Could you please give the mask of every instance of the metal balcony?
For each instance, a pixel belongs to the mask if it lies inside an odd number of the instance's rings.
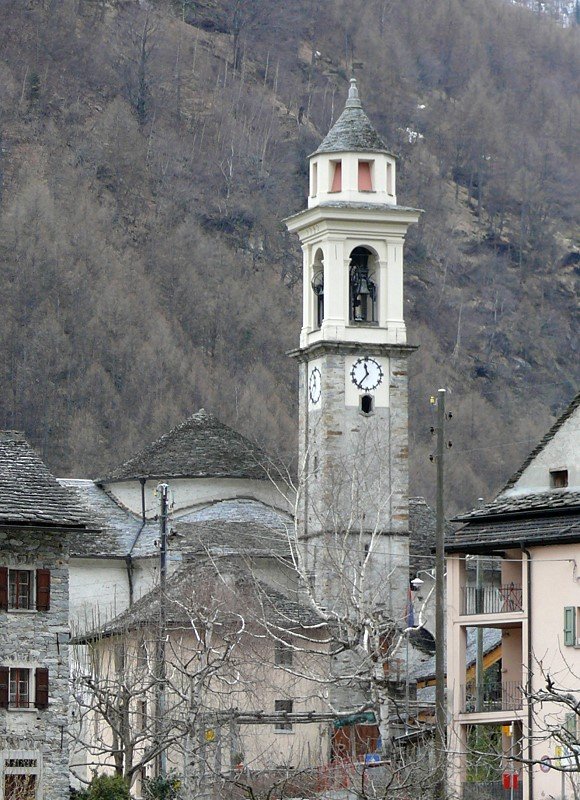
[[[466,615],[483,614],[496,614],[523,611],[522,587],[511,583],[500,587],[485,587],[467,586],[463,587],[463,597],[462,614]]]
[[[521,709],[523,702],[521,683],[517,682],[475,684],[475,682],[470,682],[462,687],[462,712],[467,713],[482,713],[500,711],[509,711]]]

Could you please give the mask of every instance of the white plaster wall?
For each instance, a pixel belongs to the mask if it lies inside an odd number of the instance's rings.
[[[312,207],[331,201],[387,204],[396,205],[396,162],[394,158],[383,153],[369,152],[335,152],[313,156],[310,165],[310,188],[308,206]],[[371,171],[373,191],[358,191],[358,166],[360,160],[372,163]],[[334,171],[333,162],[342,161],[342,187],[340,192],[330,192]],[[389,163],[392,173],[391,187],[387,186],[387,173]],[[313,177],[315,168],[317,172],[317,179],[315,187]]]
[[[70,618],[73,631],[79,628],[83,630],[95,628],[95,623],[102,623],[112,618],[127,608],[129,603],[129,587],[124,559],[90,559],[70,558]]]
[[[397,208],[391,210],[356,207],[328,208],[320,206],[301,213],[287,220],[289,231],[299,233],[303,251],[304,284],[303,301],[303,324],[300,341],[301,347],[327,340],[346,341],[361,343],[406,343],[406,332],[403,313],[403,245],[408,226],[418,220],[419,212]],[[358,246],[369,247],[375,254],[375,277],[378,281],[378,324],[349,324],[349,275],[350,253]],[[318,249],[324,253],[324,319],[320,328],[316,325],[314,295],[311,286],[313,267]]]
[[[575,413],[566,421],[551,440],[524,471],[514,486],[504,493],[508,496],[540,491],[546,491],[550,489],[550,470],[556,470],[567,469],[569,482],[567,490],[580,491],[580,409],[576,409]]]
[[[229,478],[182,478],[165,480],[170,487],[173,502],[172,515],[174,519],[194,509],[219,501],[238,498],[255,499],[275,508],[285,511],[291,510],[284,498],[288,493],[288,488],[282,484],[279,489],[272,481]],[[103,487],[121,504],[139,516],[142,506],[141,485],[138,480],[127,481],[107,484]],[[152,518],[159,513],[159,499],[155,494],[156,488],[163,480],[147,480],[145,487],[145,510],[147,518]]]

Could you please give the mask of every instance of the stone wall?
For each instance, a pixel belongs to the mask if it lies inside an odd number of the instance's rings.
[[[69,603],[67,534],[54,529],[45,531],[23,528],[0,529],[0,565],[11,568],[50,569],[50,611],[0,611],[0,624],[2,631],[0,642],[0,666],[28,668],[31,672],[31,709],[0,709],[0,786],[4,787],[5,775],[21,768],[37,775],[37,800],[65,800],[69,792],[67,721],[69,702],[68,643],[68,609]],[[39,667],[49,669],[49,703],[46,709],[34,708],[34,670]]]
[[[365,579],[367,591],[374,596],[380,587],[381,600],[387,613],[398,620],[404,615],[408,582],[408,458],[407,351],[396,348],[380,347],[381,355],[389,365],[389,404],[376,406],[371,416],[362,414],[356,406],[345,404],[345,367],[357,356],[336,348],[317,358],[322,377],[321,401],[315,406],[308,403],[307,388],[308,362],[300,364],[300,466],[304,465],[299,527],[309,570],[313,575],[320,595],[329,602],[343,589],[340,572],[358,570],[372,541],[372,556]]]

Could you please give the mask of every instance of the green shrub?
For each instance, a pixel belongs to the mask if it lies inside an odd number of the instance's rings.
[[[160,776],[156,778],[146,780],[144,784],[144,797],[148,800],[176,800],[179,796],[179,791],[181,784],[180,778],[173,773],[165,777]]]
[[[91,782],[87,795],[87,800],[130,800],[129,788],[127,783],[121,775],[101,775],[95,777]]]

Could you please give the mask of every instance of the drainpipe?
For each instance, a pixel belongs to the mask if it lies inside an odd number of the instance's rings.
[[[125,556],[125,561],[127,574],[129,595],[129,608],[133,605],[134,594],[133,577],[133,562],[132,557],[130,553]]]
[[[528,738],[528,757],[529,789],[528,796],[529,800],[533,800],[534,796],[533,789],[533,770],[532,757],[533,753],[532,742],[532,735],[533,713],[531,697],[532,687],[532,576],[531,567],[532,559],[530,551],[521,544],[520,546],[527,559],[527,601],[528,631],[527,662],[527,689],[528,699],[527,716]]]
[[[144,525],[146,520],[145,499],[145,490],[146,478],[142,477],[139,479],[141,487],[141,500],[142,518],[142,522]]]
[[[141,487],[141,524],[129,551],[125,558],[128,582],[129,598],[129,606],[132,606],[134,598],[134,583],[133,579],[134,567],[132,556],[132,551],[146,523],[145,498],[145,485],[147,479],[143,477],[139,479]]]

